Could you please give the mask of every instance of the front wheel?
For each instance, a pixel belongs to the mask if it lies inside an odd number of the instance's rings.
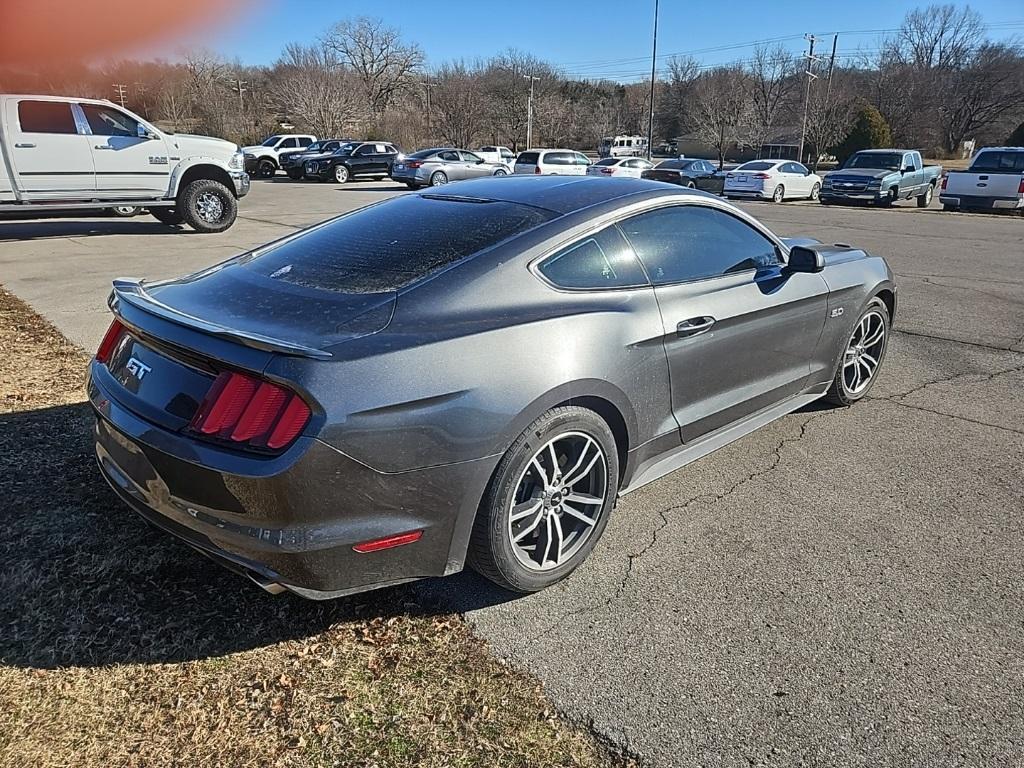
[[[878,201],[878,204],[883,207],[892,207],[896,202],[898,198],[898,189],[894,187],[888,190],[887,194]]]
[[[336,182],[342,184],[347,183],[350,178],[350,170],[344,165],[338,165],[334,167],[333,175]]]
[[[277,167],[273,161],[268,159],[259,160],[256,171],[257,178],[268,179],[273,178],[276,173]]]
[[[815,183],[812,187],[809,199],[813,201],[817,201],[819,199],[821,186],[819,183]]]
[[[934,190],[933,185],[929,184],[924,193],[916,198],[917,207],[922,208],[927,208],[932,201]]]
[[[847,339],[839,366],[826,398],[837,405],[849,406],[866,396],[873,385],[886,354],[891,320],[886,304],[877,297],[871,300],[858,319],[851,334]]]
[[[696,187],[694,181],[690,180],[685,185],[687,189],[695,189]]]
[[[943,204],[942,208],[944,212],[956,212],[960,209],[958,206],[949,204]]]
[[[302,170],[295,170],[289,169],[287,173],[288,178],[292,180],[299,180],[303,178],[303,174]]]
[[[234,223],[237,215],[237,201],[231,191],[221,183],[210,179],[200,179],[190,183],[179,195],[176,210],[180,211],[184,222],[197,231],[207,233],[214,233],[226,230]]]
[[[494,171],[493,176],[498,177],[500,177],[508,175],[506,170],[499,168]]]
[[[472,532],[467,560],[473,569],[500,586],[516,592],[534,592],[560,581],[578,567],[594,548],[608,522],[618,490],[619,464],[614,436],[606,422],[594,412],[574,405],[551,409],[531,424],[515,441],[499,463],[483,499]]]

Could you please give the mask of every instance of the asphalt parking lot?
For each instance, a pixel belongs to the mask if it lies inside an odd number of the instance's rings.
[[[745,207],[783,236],[811,236],[860,246],[887,257],[899,280],[899,306],[888,360],[870,399],[851,409],[811,408],[799,411],[622,500],[596,552],[574,577],[538,595],[510,600],[469,574],[421,585],[422,594],[461,608],[496,653],[538,676],[562,711],[653,766],[762,765],[1024,765],[1024,265],[1024,218],[950,213],[903,204],[892,210],[750,203]],[[198,269],[312,222],[404,190],[389,182],[336,185],[288,182],[256,182],[235,226],[219,236],[178,232],[145,215],[134,219],[76,218],[30,222],[0,221],[0,281],[86,349],[94,349],[110,319],[105,304],[111,278],[126,275],[161,278]]]

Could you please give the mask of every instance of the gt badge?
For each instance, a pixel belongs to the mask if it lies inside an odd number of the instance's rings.
[[[131,357],[126,364],[126,369],[141,382],[147,373],[151,372],[151,367],[143,363],[134,357]]]

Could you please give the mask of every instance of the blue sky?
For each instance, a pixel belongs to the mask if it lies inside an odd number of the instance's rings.
[[[342,0],[253,0],[250,10],[237,14],[231,24],[215,29],[196,42],[248,64],[270,64],[288,41],[312,41],[335,20],[368,12],[401,29],[405,37],[420,44],[432,65],[449,59],[486,57],[508,47],[524,50],[562,67],[568,74],[583,77],[606,76],[625,81],[641,79],[649,69],[654,0],[518,0],[514,3],[483,0],[416,1],[380,0],[371,3]],[[812,0],[705,2],[689,0],[660,0],[659,53],[691,52],[704,63],[716,64],[750,57],[753,46],[731,47],[771,38],[789,38],[780,42],[795,51],[804,48],[804,32],[826,35],[840,31],[839,52],[852,54],[859,48],[876,49],[881,30],[897,27],[906,11],[928,4],[895,0]],[[989,35],[996,39],[1024,38],[1024,0],[981,0],[969,4],[994,26]],[[828,50],[831,39],[818,44]],[[1006,22],[1019,22],[1014,26],[996,26]]]

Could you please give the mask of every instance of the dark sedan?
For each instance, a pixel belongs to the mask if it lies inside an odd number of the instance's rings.
[[[711,161],[696,159],[678,158],[659,162],[655,167],[642,172],[642,178],[672,183],[692,189],[698,189],[716,194],[722,194],[724,182],[724,176]]]
[[[510,177],[478,180],[396,197],[343,215],[185,278],[157,282],[117,281],[109,303],[115,318],[89,368],[87,391],[96,416],[95,445],[101,471],[118,495],[142,516],[268,589],[325,598],[473,567],[507,589],[532,592],[568,576],[597,544],[618,498],[820,397],[846,406],[866,397],[883,362],[897,299],[893,277],[884,259],[848,247],[782,239],[732,204],[703,193],[636,179]]]
[[[279,153],[279,161],[280,167],[291,180],[300,180],[304,174],[305,161],[314,157],[332,154],[340,148],[343,144],[358,143],[355,139],[331,139],[314,142],[305,148],[288,152]]]
[[[361,178],[383,179],[390,175],[394,162],[401,155],[398,149],[393,143],[383,142],[354,142],[344,144],[333,153],[310,157],[305,162],[304,176],[308,178],[345,183],[351,180]]]

